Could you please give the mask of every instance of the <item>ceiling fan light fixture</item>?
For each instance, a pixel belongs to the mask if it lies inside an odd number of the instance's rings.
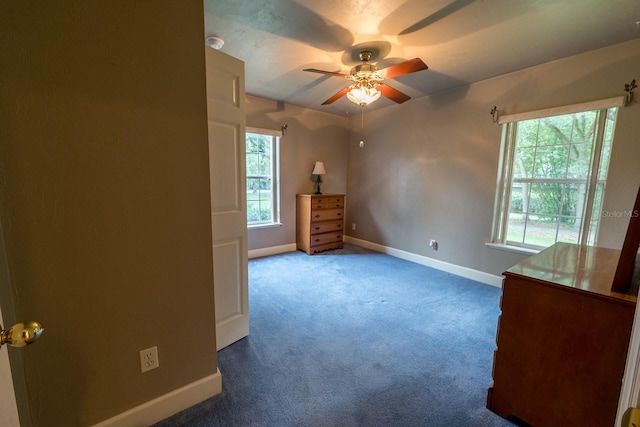
[[[365,106],[375,101],[381,97],[381,93],[376,87],[360,86],[353,86],[346,95],[349,100],[354,103],[361,106]]]

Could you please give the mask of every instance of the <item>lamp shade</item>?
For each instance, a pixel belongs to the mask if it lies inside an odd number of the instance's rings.
[[[325,168],[323,162],[319,161],[316,161],[314,168],[312,172],[313,175],[322,175],[326,174]]]

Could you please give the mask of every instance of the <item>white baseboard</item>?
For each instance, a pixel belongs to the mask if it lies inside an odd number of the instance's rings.
[[[248,251],[248,257],[249,259],[261,257],[283,253],[289,252],[293,252],[297,250],[296,243],[291,243],[293,244],[289,244],[283,245],[257,249],[251,250]]]
[[[151,425],[158,422],[207,399],[222,392],[222,379],[219,369],[216,373],[189,384],[115,416],[109,419],[94,425],[94,427],[142,427]]]
[[[345,243],[349,243],[369,249],[430,267],[473,280],[495,287],[502,287],[503,277],[491,274],[470,268],[457,265],[393,248],[348,236],[344,236]]]

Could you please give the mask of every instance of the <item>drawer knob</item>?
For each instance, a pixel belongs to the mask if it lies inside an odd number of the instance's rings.
[[[315,215],[315,218],[320,218],[320,217],[319,213],[318,215]]]
[[[317,244],[320,240],[321,239],[315,239],[315,241]]]
[[[339,212],[338,211],[337,216],[342,216],[342,214],[343,213]]]
[[[316,231],[320,230],[320,228],[321,227],[317,226],[315,228]]]

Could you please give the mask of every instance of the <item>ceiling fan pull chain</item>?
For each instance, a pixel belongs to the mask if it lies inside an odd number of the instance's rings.
[[[361,128],[364,129],[364,106],[361,106]]]

